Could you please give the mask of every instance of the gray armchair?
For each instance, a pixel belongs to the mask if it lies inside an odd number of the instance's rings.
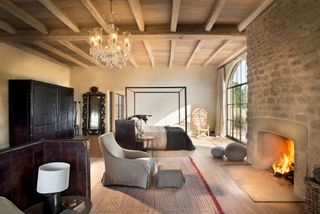
[[[118,185],[135,186],[143,188],[148,188],[150,184],[151,176],[153,172],[154,166],[154,162],[149,154],[145,152],[133,150],[129,150],[121,148],[116,141],[112,133],[107,133],[99,136],[99,143],[101,151],[105,161],[105,171],[103,177],[102,183],[105,185]]]

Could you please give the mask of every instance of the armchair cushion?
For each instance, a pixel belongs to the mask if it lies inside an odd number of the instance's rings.
[[[10,214],[22,214],[24,213],[11,202],[11,201],[4,197],[0,196],[0,207],[1,213]]]

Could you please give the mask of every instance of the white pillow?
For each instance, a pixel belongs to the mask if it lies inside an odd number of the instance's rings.
[[[135,117],[133,117],[129,120],[134,120],[135,122],[139,120],[139,118]]]
[[[135,122],[137,130],[140,132],[146,128],[147,126],[144,120],[142,119],[140,119]]]

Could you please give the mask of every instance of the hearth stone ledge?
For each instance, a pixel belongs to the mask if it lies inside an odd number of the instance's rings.
[[[247,120],[248,124],[248,131],[247,136],[248,142],[247,146],[248,162],[255,166],[256,161],[255,153],[257,148],[258,140],[258,132],[267,132],[276,134],[292,140],[294,141],[295,151],[295,160],[294,191],[296,195],[303,199],[305,198],[305,190],[304,179],[308,174],[308,138],[308,129],[305,125],[294,122],[287,120],[276,118],[253,118]]]

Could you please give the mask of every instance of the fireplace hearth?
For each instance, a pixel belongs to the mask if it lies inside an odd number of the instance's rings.
[[[270,170],[274,164],[279,162],[280,157],[282,157],[283,153],[288,154],[289,150],[293,150],[293,154],[286,155],[293,159],[289,165],[292,169],[291,172],[287,170],[282,171],[285,173],[275,173],[276,177],[280,176],[286,178],[291,182],[292,180],[294,187],[294,193],[304,200],[304,194],[305,190],[304,179],[307,175],[307,148],[308,136],[307,127],[291,121],[272,118],[257,118],[248,120],[248,141],[247,150],[249,163],[253,164],[256,168]],[[288,160],[283,161],[287,162]]]

